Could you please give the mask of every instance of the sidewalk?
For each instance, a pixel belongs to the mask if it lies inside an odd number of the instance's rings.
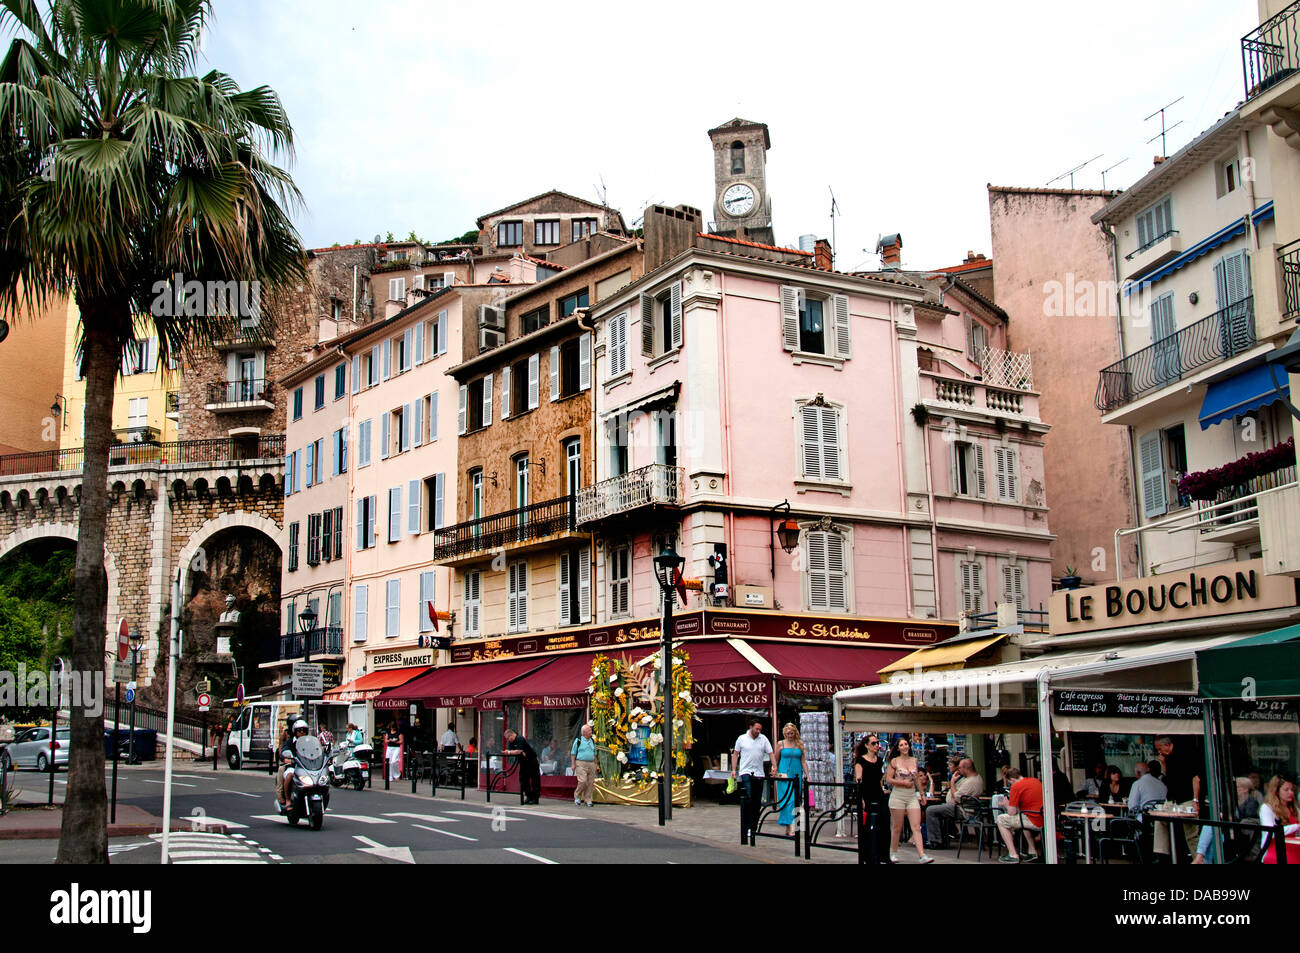
[[[0,840],[37,839],[58,839],[61,833],[62,815],[61,805],[42,807],[19,807],[0,817]],[[140,808],[119,803],[117,810],[117,822],[108,825],[108,837],[149,835],[163,831],[162,819],[149,814]],[[171,827],[172,831],[188,831],[192,829],[190,824],[182,820],[173,819]]]

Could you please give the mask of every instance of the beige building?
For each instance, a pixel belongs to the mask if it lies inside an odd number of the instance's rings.
[[[5,410],[0,416],[0,454],[52,450],[59,448],[65,429],[71,427],[64,414],[65,378],[67,327],[76,323],[77,308],[69,297],[51,302],[35,316],[26,313],[6,318],[9,329],[7,337],[0,344],[0,404]],[[60,414],[51,414],[51,407],[58,405]]]

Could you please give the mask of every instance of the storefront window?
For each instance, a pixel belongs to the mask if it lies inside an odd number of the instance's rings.
[[[1300,761],[1300,723],[1297,719],[1298,700],[1274,699],[1255,702],[1237,701],[1229,703],[1230,723],[1228,774],[1235,777],[1258,776],[1261,794],[1271,778],[1276,774],[1291,775]]]
[[[579,736],[586,712],[582,709],[535,709],[529,711],[529,738],[541,760],[541,774],[564,776],[570,772],[569,754],[574,740]]]
[[[486,754],[490,752],[499,762],[499,754],[503,749],[504,713],[500,711],[486,711],[481,713],[480,718],[481,729],[478,735],[478,746],[480,751]],[[494,770],[501,770],[498,763]]]

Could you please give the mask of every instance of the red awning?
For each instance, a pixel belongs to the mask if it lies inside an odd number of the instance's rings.
[[[366,701],[377,698],[383,690],[402,685],[429,670],[426,666],[411,667],[383,670],[365,675],[324,692],[324,699],[348,702]]]
[[[428,671],[422,677],[402,686],[400,690],[387,692],[376,701],[375,708],[380,709],[403,708],[412,703],[420,703],[431,708],[476,707],[476,696],[513,681],[548,664],[552,659],[535,657],[494,662],[447,666]]]
[[[698,711],[743,708],[760,708],[770,706],[772,699],[772,676],[761,672],[725,640],[701,640],[676,644],[688,657],[686,664],[691,674],[693,684],[692,695]]]
[[[828,696],[841,690],[879,682],[878,670],[909,653],[908,649],[869,648],[765,642],[749,642],[750,647],[756,651],[778,671],[777,683],[780,691],[795,695]]]
[[[524,708],[584,708],[587,703],[587,693],[593,661],[597,651],[556,657],[548,664],[519,679],[491,690],[479,696],[480,708],[485,703],[497,703],[507,700],[522,700]],[[640,650],[627,650],[602,653],[613,658],[620,658],[625,662],[639,660],[647,655],[643,646]]]

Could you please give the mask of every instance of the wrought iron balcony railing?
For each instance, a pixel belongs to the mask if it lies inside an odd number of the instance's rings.
[[[1241,39],[1243,75],[1246,100],[1255,97],[1294,73],[1300,65],[1300,24],[1296,21],[1300,14],[1300,1],[1292,4],[1265,22]]]
[[[263,434],[198,440],[120,444],[109,448],[109,467],[154,464],[218,464],[257,459],[283,459],[286,436],[282,434]],[[80,471],[84,464],[84,447],[0,455],[0,477],[39,473]]]
[[[435,536],[434,559],[446,561],[575,530],[575,496],[567,495],[558,498],[453,525],[437,531]]]
[[[684,468],[659,464],[651,464],[625,474],[602,481],[580,490],[577,499],[577,524],[583,524],[651,505],[681,506],[684,501],[685,493]]]
[[[1256,343],[1253,297],[1246,297],[1224,309],[1170,335],[1106,368],[1101,371],[1095,401],[1096,408],[1105,413],[1180,380],[1189,373],[1241,353]]]
[[[207,384],[207,404],[226,404],[247,403],[271,399],[271,382],[264,379],[251,379],[247,380],[223,381]]]
[[[1289,243],[1278,250],[1277,259],[1282,278],[1284,318],[1293,319],[1300,317],[1300,239]]]
[[[341,624],[312,630],[305,635],[301,633],[281,636],[280,641],[279,660],[303,659],[304,655],[304,645],[309,644],[311,657],[326,655],[343,655],[343,636]]]

